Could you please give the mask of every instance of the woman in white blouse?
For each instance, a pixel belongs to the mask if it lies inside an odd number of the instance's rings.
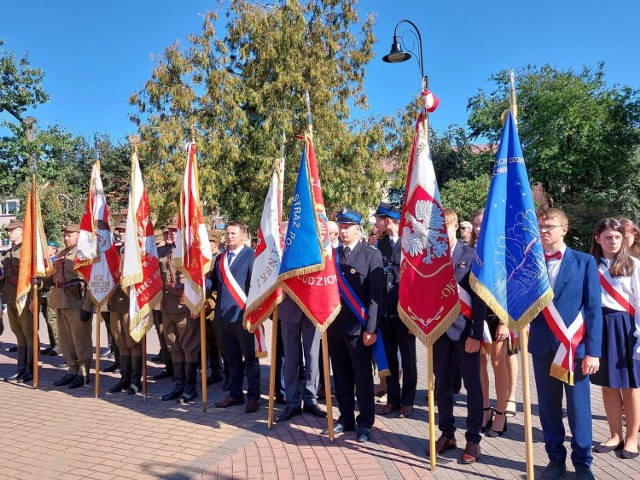
[[[640,424],[640,261],[630,255],[629,247],[625,239],[625,229],[621,221],[613,218],[607,218],[599,221],[595,229],[590,252],[595,256],[598,265],[602,288],[603,331],[602,355],[599,372],[591,376],[591,382],[602,387],[604,406],[611,435],[609,439],[593,448],[595,452],[602,453],[620,449],[622,458],[632,459],[638,456],[638,431]],[[626,437],[622,435],[622,419],[623,411],[626,417]]]

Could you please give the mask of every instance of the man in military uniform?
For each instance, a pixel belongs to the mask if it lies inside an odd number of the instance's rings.
[[[384,301],[381,309],[380,330],[382,334],[390,372],[390,376],[386,378],[387,394],[387,403],[377,412],[382,415],[388,415],[398,410],[398,416],[403,418],[412,416],[416,394],[417,375],[416,338],[401,320],[397,312],[400,274],[401,248],[399,233],[400,212],[396,207],[381,201],[375,214],[376,224],[380,232],[387,233],[377,241],[377,247],[382,255],[386,284]],[[398,354],[398,349],[401,353],[403,380],[401,389],[400,384]]]
[[[337,217],[342,244],[336,251],[340,269],[337,273],[353,292],[352,296],[341,295],[341,310],[328,329],[329,352],[334,369],[335,388],[340,414],[334,429],[335,433],[357,430],[357,442],[367,442],[370,438],[370,430],[375,420],[375,409],[372,364],[372,346],[377,340],[377,329],[379,325],[380,307],[383,299],[384,275],[381,255],[379,251],[360,241],[362,214],[346,208]],[[355,418],[354,388],[359,410],[359,416]],[[362,322],[355,313],[364,311]]]
[[[110,319],[110,327],[113,338],[118,348],[121,379],[109,392],[114,393],[126,390],[129,395],[133,395],[142,390],[142,347],[140,342],[134,341],[130,334],[129,310],[130,302],[128,294],[118,285],[108,302],[108,307]],[[124,250],[126,222],[122,221],[115,227],[115,234],[119,237],[118,252],[122,263],[124,259]]]
[[[162,401],[176,400],[183,405],[193,401],[197,396],[197,377],[198,359],[200,348],[200,325],[198,319],[192,319],[188,308],[184,303],[184,275],[172,265],[172,258],[177,232],[177,225],[175,217],[169,221],[167,225],[171,242],[159,252],[160,268],[163,281],[163,297],[161,306],[163,318],[163,330],[168,348],[171,354],[174,372],[175,385],[173,390],[162,397]]]
[[[150,360],[155,363],[164,363],[165,367],[160,372],[153,376],[154,381],[173,377],[173,367],[171,357],[163,331],[161,303],[157,303],[152,312],[154,324],[159,341],[160,347],[159,353]],[[163,225],[162,228],[154,232],[155,239],[158,253],[160,258],[166,255],[166,250],[172,248],[167,246],[174,243],[169,238],[169,230]]]
[[[15,381],[22,383],[31,381],[33,368],[32,362],[33,354],[33,317],[27,302],[19,315],[16,305],[17,286],[22,242],[23,222],[15,219],[7,227],[12,247],[4,255],[2,259],[2,272],[0,279],[2,286],[2,298],[7,307],[7,311],[10,327],[16,336],[18,361],[16,373],[3,379],[6,381]]]
[[[41,350],[40,355],[56,356],[60,353],[57,324],[57,319],[55,310],[49,307],[49,298],[50,288],[42,288],[40,291],[40,301],[39,303],[42,314],[45,319],[50,342],[50,346]],[[59,250],[59,244],[54,241],[47,241],[47,252],[50,260],[53,264]]]
[[[90,298],[86,293],[85,285],[73,268],[80,225],[72,224],[64,227],[63,232],[64,249],[59,252],[54,263],[55,274],[48,279],[47,283],[52,285],[49,301],[49,307],[56,309],[60,345],[62,353],[68,367],[67,373],[53,385],[62,386],[68,385],[69,388],[77,388],[89,384],[89,374],[92,357],[92,321],[94,307]]]

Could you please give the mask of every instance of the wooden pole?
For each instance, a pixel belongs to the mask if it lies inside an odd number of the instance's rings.
[[[268,429],[273,429],[273,420],[275,396],[275,384],[277,369],[276,370],[277,360],[277,338],[279,325],[278,318],[278,306],[276,306],[273,312],[272,317],[271,361],[270,375],[269,392],[268,419],[267,418]]]
[[[147,403],[148,392],[147,373],[147,337],[146,332],[142,339],[142,383],[143,391],[144,403]]]
[[[327,418],[328,426],[329,438],[332,443],[334,440],[334,422],[332,408],[332,398],[330,376],[329,356],[327,332],[325,330],[322,334],[321,338],[323,358],[324,378],[324,384],[326,395]]]
[[[39,367],[38,363],[39,353],[39,302],[37,285],[32,285],[31,290],[32,318],[33,324],[33,356],[32,360],[33,378],[33,388],[38,389],[39,373]],[[31,207],[32,229],[32,239],[31,278],[37,278],[37,252],[38,248],[37,241],[36,202],[36,176],[34,170],[32,174],[32,179],[31,194],[32,198]]]
[[[435,426],[434,385],[433,360],[433,346],[427,346],[427,356],[428,376],[427,381],[428,397],[429,431],[430,468],[434,472],[436,468],[436,442],[435,435],[436,437]]]
[[[202,401],[203,412],[206,413],[208,406],[207,370],[206,361],[207,354],[206,333],[206,322],[205,309],[203,304],[200,313],[200,331],[201,365],[201,379]]]
[[[525,431],[526,462],[527,468],[527,480],[534,480],[534,474],[533,439],[532,429],[531,412],[530,385],[528,347],[528,328],[524,328],[520,333],[521,354],[522,364],[523,400],[524,425]]]
[[[100,390],[100,359],[101,337],[101,320],[102,314],[100,310],[100,306],[98,306],[96,316],[96,333],[95,364],[95,377],[94,394],[94,398],[98,398]]]

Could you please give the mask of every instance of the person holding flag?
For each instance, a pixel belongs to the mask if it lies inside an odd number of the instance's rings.
[[[211,277],[211,290],[217,291],[214,322],[216,323],[230,374],[230,388],[228,398],[214,403],[217,408],[226,408],[231,406],[244,404],[243,382],[245,374],[247,378],[247,402],[244,413],[253,413],[258,411],[260,394],[260,368],[255,349],[254,335],[243,328],[243,316],[250,284],[254,260],[254,253],[252,249],[245,246],[246,236],[246,229],[243,223],[236,221],[231,221],[226,224],[225,233],[227,250],[216,258],[214,265],[214,273]]]
[[[351,209],[344,209],[337,217],[342,244],[335,253],[336,267],[342,308],[328,329],[329,352],[334,369],[335,388],[340,414],[334,429],[335,434],[357,429],[357,441],[363,443],[370,440],[370,431],[375,421],[375,409],[374,386],[372,368],[372,347],[378,340],[377,330],[382,312],[381,307],[384,294],[384,270],[380,251],[361,242],[359,233],[363,214]],[[354,387],[360,414],[355,418]]]

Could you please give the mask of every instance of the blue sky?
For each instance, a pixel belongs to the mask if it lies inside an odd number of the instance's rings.
[[[423,37],[426,73],[430,76],[430,88],[441,98],[440,108],[431,117],[433,128],[442,129],[451,124],[466,124],[468,98],[487,85],[488,77],[499,70],[546,63],[562,69],[606,62],[606,79],[611,84],[625,84],[638,88],[640,84],[640,38],[637,34],[640,5],[639,0],[618,0],[604,4],[593,0],[538,1],[472,0],[427,1],[423,0],[361,0],[361,15],[373,10],[377,15],[375,57],[367,69],[365,87],[372,114],[390,114],[402,107],[418,92],[420,79],[416,62],[390,66],[380,60],[390,49],[395,23],[405,17],[416,23]],[[203,12],[215,5],[215,0],[94,1],[60,0],[3,1],[1,37],[7,42],[4,47],[19,55],[28,51],[32,64],[45,70],[44,86],[50,95],[50,102],[29,113],[36,116],[40,124],[58,123],[76,134],[109,133],[115,141],[136,130],[127,117],[133,110],[126,102],[130,94],[141,89],[151,73],[154,55],[160,55],[166,46],[200,30]]]

